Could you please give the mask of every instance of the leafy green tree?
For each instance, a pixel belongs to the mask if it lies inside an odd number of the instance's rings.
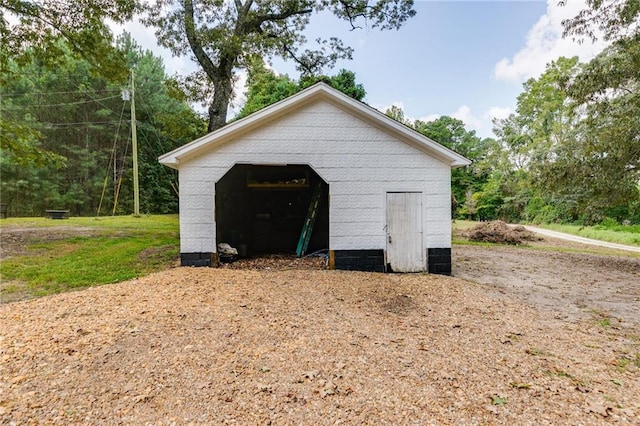
[[[42,215],[45,209],[58,208],[70,209],[74,215],[94,215],[101,204],[102,214],[111,213],[117,191],[120,199],[116,212],[129,212],[131,207],[131,192],[130,103],[121,100],[121,90],[128,82],[115,84],[93,73],[94,66],[65,49],[65,42],[60,41],[60,51],[67,52],[58,58],[59,68],[54,71],[36,59],[22,65],[12,61],[10,65],[16,72],[9,85],[3,85],[0,90],[3,101],[0,112],[7,122],[19,122],[31,132],[40,133],[39,148],[65,160],[62,169],[50,163],[24,162],[24,158],[13,151],[6,156],[4,151],[0,167],[2,175],[1,187],[3,202],[8,203],[11,215]],[[177,210],[176,176],[156,161],[158,156],[202,134],[205,123],[186,103],[171,96],[175,91],[168,85],[162,61],[148,52],[144,52],[126,35],[117,43],[130,66],[136,69],[137,80],[136,89],[141,194],[141,207],[144,212],[168,212]]]
[[[552,161],[554,148],[562,145],[566,142],[575,138],[580,118],[575,112],[575,104],[567,93],[567,83],[581,71],[577,56],[573,58],[561,58],[550,63],[543,74],[537,79],[531,78],[523,84],[523,92],[518,96],[517,101],[516,113],[505,119],[497,121],[494,130],[508,147],[520,168],[528,169]]]
[[[528,196],[532,205],[524,208],[518,207],[510,211],[519,213],[524,220],[563,220],[590,223],[597,222],[617,211],[616,216],[639,200],[638,183],[639,179],[640,153],[637,149],[640,131],[640,120],[633,102],[638,92],[631,82],[623,91],[619,86],[584,98],[584,82],[593,78],[592,69],[602,65],[601,61],[610,59],[611,52],[607,50],[588,65],[578,63],[577,58],[560,58],[547,66],[547,70],[538,79],[531,79],[524,84],[524,91],[518,98],[516,112],[506,119],[496,121],[494,130],[506,151],[513,170],[523,172],[531,189],[514,198],[504,197],[505,203],[516,200],[519,207],[523,202],[522,196]],[[536,208],[545,214],[536,214]]]
[[[113,37],[106,20],[120,23],[130,20],[137,7],[137,2],[129,0],[48,0],[42,1],[18,0],[0,0],[0,35],[3,41],[2,62],[6,62],[10,58],[22,64],[36,58],[44,64],[56,65],[60,56],[68,55],[70,51],[86,60],[101,71],[102,75],[123,76],[123,58],[120,52],[112,47]],[[66,41],[64,49],[59,42],[61,38]]]
[[[0,0],[0,86],[13,86],[22,79],[16,74],[17,66],[37,61],[44,66],[54,69],[60,67],[69,54],[73,54],[86,60],[91,63],[95,72],[114,78],[122,77],[126,72],[123,55],[112,46],[113,37],[105,21],[123,22],[131,18],[137,2],[129,0],[60,0],[53,1]],[[9,155],[24,165],[33,164],[42,165],[46,163],[60,165],[64,162],[61,157],[42,148],[42,133],[30,125],[31,118],[27,116],[20,117],[1,115],[0,120],[0,145],[3,155]],[[12,101],[3,99],[5,105]]]
[[[366,94],[363,86],[357,82],[353,72],[342,69],[336,76],[308,76],[297,82],[293,80],[287,75],[277,75],[271,70],[266,68],[262,60],[258,59],[255,64],[249,68],[247,100],[236,118],[242,118],[267,106],[284,99],[314,84],[319,81],[323,81],[340,91],[358,100],[362,100]]]
[[[581,41],[585,38],[596,40],[598,36],[598,30],[602,31],[604,39],[611,41],[627,40],[635,38],[640,31],[638,24],[640,21],[640,6],[636,0],[586,0],[587,8],[583,10],[574,18],[563,21],[564,29],[563,37],[572,37],[577,40]],[[561,0],[559,4],[564,5],[569,0]]]
[[[409,126],[412,127],[412,125],[411,121],[406,118],[404,114],[404,112],[402,108],[397,106],[398,105],[393,105],[385,111],[385,115],[401,123]]]
[[[494,174],[489,180],[484,183],[477,192],[469,193],[464,205],[468,212],[470,219],[483,221],[501,219],[506,219],[501,212],[503,208],[505,195],[504,190],[502,186],[505,181],[500,175]]]
[[[519,189],[512,188],[507,191],[507,185],[502,185],[506,193],[504,199],[505,204],[504,212],[515,219],[522,219],[529,200],[538,195],[537,199],[554,200],[554,203],[563,203],[577,208],[574,198],[568,194],[563,197],[550,181],[555,175],[549,172],[559,164],[558,153],[584,136],[584,128],[581,116],[576,109],[576,104],[567,93],[567,85],[582,71],[577,56],[573,58],[561,58],[549,64],[545,72],[537,79],[529,79],[523,86],[524,91],[518,96],[516,112],[505,119],[494,121],[494,131],[507,155],[506,161],[511,164],[511,170],[503,168],[503,177],[513,178],[513,173],[517,171],[517,183]]]
[[[330,85],[334,88],[351,97],[359,101],[362,101],[366,95],[366,92],[363,85],[356,82],[356,76],[354,72],[342,68],[336,75],[332,76],[318,75],[320,76],[310,75],[306,75],[301,78],[299,85],[301,89],[311,86],[317,82],[322,81]]]
[[[145,51],[126,33],[118,39],[117,45],[126,55],[129,67],[136,70],[136,111],[139,153],[140,209],[145,212],[162,213],[176,212],[178,207],[178,185],[176,173],[157,162],[158,156],[201,136],[205,131],[205,121],[184,101],[173,97],[174,92],[170,86],[162,60],[149,50]],[[122,198],[127,201],[122,205],[124,211],[131,211],[132,207],[130,203],[133,198],[130,184],[133,177],[127,173],[127,184]]]
[[[472,165],[462,168],[457,168],[452,171],[452,194],[460,207],[467,204],[468,195],[477,192],[488,179],[493,167],[492,157],[497,154],[498,146],[495,140],[488,138],[483,139],[477,136],[475,131],[466,129],[463,121],[447,116],[441,116],[435,120],[428,122],[417,120],[411,125],[414,129],[437,142],[472,160]]]
[[[261,58],[258,58],[248,70],[248,76],[247,83],[248,89],[246,94],[247,99],[236,118],[241,118],[288,97],[299,91],[299,86],[287,75],[277,75],[271,70],[266,68]]]
[[[640,197],[638,186],[640,179],[640,105],[640,5],[637,0],[586,0],[587,7],[575,17],[564,22],[565,30],[564,36],[579,40],[596,39],[601,33],[603,38],[611,43],[605,50],[588,63],[568,86],[568,92],[580,107],[586,117],[584,121],[586,135],[583,139],[577,140],[558,153],[559,159],[553,172],[558,173],[563,172],[563,180],[579,183],[580,195],[577,202],[589,222],[598,220],[607,215],[620,216],[620,211],[627,211]]]
[[[208,130],[212,131],[225,125],[229,103],[233,96],[233,83],[238,69],[246,68],[255,57],[268,58],[279,56],[294,61],[304,75],[317,74],[324,68],[333,66],[338,59],[351,57],[353,50],[336,37],[316,40],[319,48],[310,49],[303,32],[314,13],[329,11],[339,18],[345,20],[355,29],[362,21],[373,28],[388,29],[399,29],[408,18],[414,15],[413,0],[329,0],[323,1],[301,0],[237,0],[232,2],[197,0],[157,0],[147,7],[146,23],[155,27],[159,43],[168,48],[177,56],[193,55],[202,69],[183,80],[184,87],[194,100],[198,100],[207,104],[209,119]]]

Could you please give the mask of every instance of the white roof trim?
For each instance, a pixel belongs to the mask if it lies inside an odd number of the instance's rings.
[[[323,99],[360,118],[374,126],[394,135],[453,167],[459,167],[469,165],[471,161],[403,124],[398,122],[375,109],[342,93],[325,83],[320,82],[283,100],[269,106],[259,111],[216,130],[159,157],[159,162],[175,169],[179,168],[180,163],[204,151],[212,148],[244,133],[248,132],[284,115],[289,111],[300,107],[317,99]]]

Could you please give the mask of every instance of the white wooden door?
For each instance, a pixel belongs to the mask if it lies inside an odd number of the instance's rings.
[[[422,239],[422,194],[417,192],[389,192],[386,197],[387,207],[387,261],[393,272],[420,272],[426,270],[424,258],[424,253]]]

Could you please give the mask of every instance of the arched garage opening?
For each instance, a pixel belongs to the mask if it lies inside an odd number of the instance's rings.
[[[306,254],[329,248],[329,220],[328,185],[309,165],[258,165],[236,164],[216,183],[215,212],[217,239],[218,244],[225,242],[238,249],[240,256],[250,256],[279,253],[286,254],[295,254],[305,225],[308,212],[316,193],[319,198],[314,226],[311,231]]]

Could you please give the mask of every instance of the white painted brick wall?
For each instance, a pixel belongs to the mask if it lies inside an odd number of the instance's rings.
[[[209,152],[180,164],[180,196],[181,252],[202,252],[215,251],[215,234],[214,211],[215,185],[235,163],[266,164],[308,164],[330,185],[330,248],[335,250],[348,249],[386,249],[386,192],[421,192],[423,196],[423,238],[425,247],[446,248],[451,245],[450,203],[450,167],[435,158],[326,102],[318,102],[216,148]]]

